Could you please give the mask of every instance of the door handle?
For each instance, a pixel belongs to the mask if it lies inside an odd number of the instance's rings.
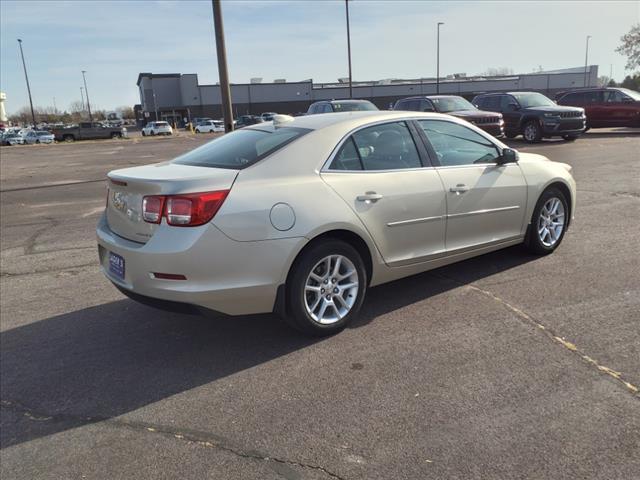
[[[464,184],[458,184],[454,187],[451,187],[450,190],[451,193],[455,193],[458,195],[463,194],[461,193],[465,193],[470,189]]]
[[[369,191],[362,195],[357,196],[356,199],[358,201],[368,203],[366,204],[374,203],[383,198],[383,195],[377,193],[372,191]]]

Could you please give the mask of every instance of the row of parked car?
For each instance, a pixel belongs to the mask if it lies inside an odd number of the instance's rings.
[[[521,134],[527,143],[539,142],[542,138],[559,137],[572,142],[581,134],[591,128],[620,127],[640,128],[640,93],[622,88],[595,88],[561,92],[557,95],[555,102],[544,95],[536,92],[519,92],[491,93],[478,95],[470,102],[462,97],[453,95],[431,95],[410,97],[398,100],[393,106],[392,110],[445,113],[466,120],[494,136],[512,138]],[[374,104],[366,100],[329,100],[312,103],[306,115],[314,114],[349,111],[378,110]]]
[[[0,140],[0,144],[4,146],[20,145],[25,144],[46,144],[53,143],[55,139],[53,134],[51,132],[42,130],[22,129],[9,129],[2,133]]]

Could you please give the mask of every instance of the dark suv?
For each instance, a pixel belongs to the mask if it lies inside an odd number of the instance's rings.
[[[635,91],[622,88],[598,88],[577,90],[560,93],[557,97],[557,104],[584,107],[587,118],[587,128],[626,127],[640,127],[640,93]]]
[[[329,101],[319,101],[311,104],[307,112],[307,115],[313,114],[352,111],[374,111],[378,109],[373,103],[367,100],[331,100]]]
[[[446,113],[474,124],[481,129],[494,136],[499,137],[504,134],[503,126],[504,124],[502,115],[499,113],[491,113],[480,110],[472,104],[462,97],[451,95],[433,95],[429,96],[418,96],[406,98],[397,101],[392,110],[432,112]]]
[[[484,94],[476,96],[472,103],[482,110],[502,113],[505,124],[504,129],[506,138],[513,138],[521,134],[527,142],[532,143],[540,141],[543,137],[547,138],[559,136],[568,141],[574,140],[585,130],[586,124],[584,109],[572,107],[559,106],[542,94],[535,92],[510,92],[506,93]]]

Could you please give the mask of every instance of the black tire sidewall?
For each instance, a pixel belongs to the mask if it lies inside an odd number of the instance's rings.
[[[339,240],[328,240],[311,246],[297,259],[291,270],[286,287],[287,310],[285,320],[293,327],[303,332],[317,336],[324,336],[336,333],[345,328],[358,314],[363,303],[368,282],[366,269],[363,261],[356,249],[347,243]],[[354,264],[358,274],[359,287],[356,301],[348,314],[337,322],[327,325],[320,324],[313,320],[307,313],[304,301],[304,289],[307,278],[312,268],[323,258],[334,254],[344,255]]]
[[[534,209],[531,220],[527,245],[530,251],[535,254],[544,255],[552,253],[562,242],[567,229],[570,213],[567,200],[564,194],[558,188],[552,187],[546,189],[539,198]],[[541,211],[545,203],[553,197],[559,198],[565,210],[564,226],[559,239],[553,246],[547,247],[541,242],[537,232],[538,219]]]

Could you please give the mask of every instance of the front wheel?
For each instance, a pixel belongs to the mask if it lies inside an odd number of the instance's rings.
[[[568,206],[567,200],[564,195],[559,189],[553,188],[549,188],[543,192],[538,201],[534,210],[528,232],[526,243],[527,248],[533,253],[540,255],[545,255],[551,253],[560,245],[565,233],[570,213]]]
[[[201,133],[202,132],[198,129],[196,129],[195,132],[197,134]]]
[[[565,141],[569,141],[570,142],[574,141],[579,137],[576,135],[563,135],[562,137]]]
[[[524,125],[522,134],[525,140],[529,143],[536,143],[540,141],[542,137],[542,130],[539,123],[534,120],[528,122]]]
[[[155,132],[152,130],[151,129],[150,134],[151,136],[155,136]]]
[[[367,283],[367,273],[362,259],[356,249],[349,244],[339,240],[329,240],[312,246],[295,262],[286,285],[287,309],[285,319],[291,326],[305,333],[317,336],[326,336],[339,332],[357,316],[364,299]]]

